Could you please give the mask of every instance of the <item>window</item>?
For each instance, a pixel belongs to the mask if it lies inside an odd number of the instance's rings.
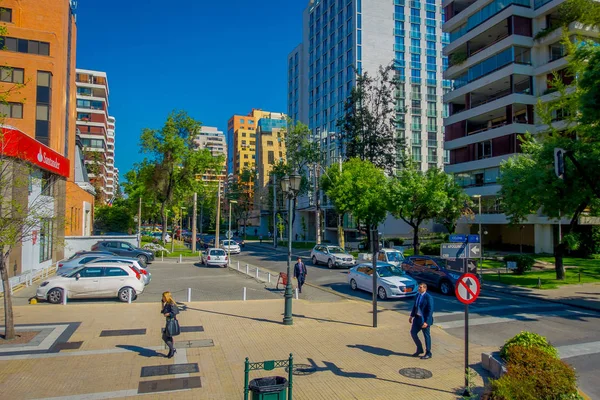
[[[0,117],[12,118],[19,119],[23,118],[23,103],[14,103],[10,102],[6,104],[0,102]]]
[[[120,248],[126,250],[133,250],[132,246],[128,243],[121,242],[119,245]]]
[[[268,151],[268,164],[273,165],[275,163],[274,152],[275,151]]]
[[[490,140],[486,141],[477,143],[477,158],[480,159],[488,158],[492,157],[492,145]]]
[[[11,23],[12,21],[12,9],[0,7],[0,21],[2,22],[6,22]]]
[[[37,71],[36,110],[36,118],[35,139],[47,145],[49,144],[50,128],[50,107],[52,92],[52,75],[50,72],[42,71]]]
[[[126,271],[121,268],[115,267],[110,267],[105,269],[105,276],[109,277],[120,276],[127,276],[129,275]]]
[[[0,49],[9,51],[42,55],[49,55],[49,48],[50,44],[47,42],[42,42],[24,39],[15,38],[9,37],[0,37]]]
[[[267,146],[273,146],[273,141],[267,141]]]
[[[244,119],[240,119],[240,124],[244,124],[245,122],[245,120]]]
[[[52,259],[53,249],[53,239],[54,235],[53,228],[53,221],[50,219],[41,219],[40,239],[39,243],[40,245],[39,262],[43,262]]]
[[[103,269],[105,268],[99,267],[89,267],[82,269],[80,272],[80,277],[83,278],[94,278],[101,277],[103,274]]]
[[[24,70],[19,68],[4,67],[0,67],[0,82],[19,83],[24,83]]]

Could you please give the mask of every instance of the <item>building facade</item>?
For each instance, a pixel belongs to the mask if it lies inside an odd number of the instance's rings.
[[[208,149],[213,157],[227,156],[227,146],[225,137],[222,131],[220,131],[215,127],[202,126],[200,132],[196,137],[194,141],[197,149]],[[224,162],[222,170],[216,171],[207,171],[201,178],[202,181],[209,182],[219,182],[217,181],[226,182],[226,171],[227,167]]]
[[[76,153],[75,96],[76,23],[74,9],[70,1],[62,0],[50,2],[2,0],[0,24],[7,29],[6,35],[0,38],[0,55],[2,62],[0,73],[0,90],[8,94],[7,103],[0,105],[0,122],[2,126],[1,145],[2,161],[12,172],[8,180],[3,179],[1,199],[31,215],[40,216],[30,233],[21,243],[16,243],[8,261],[10,276],[49,266],[54,262],[63,258],[64,248],[60,245],[65,234],[82,234],[71,221],[83,221],[86,209],[93,208],[93,196],[76,182],[75,157]],[[14,91],[15,85],[24,85]]]
[[[412,1],[406,0],[310,0],[303,14],[303,42],[288,55],[288,113],[295,119],[307,124],[320,144],[327,166],[337,161],[344,150],[338,143],[337,121],[344,116],[344,104],[356,83],[357,73],[367,73],[373,77],[377,75],[380,67],[395,64],[401,83],[397,96],[398,141],[397,153],[408,152],[419,169],[440,168],[449,160],[443,149],[443,119],[447,112],[441,96],[450,89],[450,81],[443,79],[442,73],[447,64],[447,58],[442,53],[442,48],[448,41],[448,35],[441,32],[441,25],[444,11],[437,0]],[[326,239],[335,240],[337,228],[337,216],[333,215],[332,207],[321,194],[320,202],[325,214],[322,219],[325,223]],[[309,197],[299,199],[299,209],[310,226],[314,226],[315,200]],[[382,228],[389,234],[408,233],[407,225],[391,221]],[[344,223],[348,230],[356,226],[350,219]],[[311,171],[311,179],[315,179],[313,174],[320,175],[323,171]],[[315,238],[310,232],[308,238]]]
[[[115,169],[114,165],[115,149],[115,118],[109,115],[108,111],[109,103],[109,88],[106,72],[81,69],[77,69],[76,80],[77,91],[76,114],[78,136],[83,146],[83,152],[88,175],[96,191],[96,199],[99,204],[109,204],[115,196]]]
[[[462,231],[477,230],[477,224],[482,223],[484,244],[498,244],[520,246],[537,253],[549,253],[553,251],[554,229],[558,223],[540,214],[531,216],[519,227],[510,227],[498,197],[500,166],[503,161],[521,151],[519,138],[527,132],[535,133],[542,128],[534,110],[538,100],[547,101],[553,97],[551,85],[554,71],[568,84],[572,78],[565,76],[567,62],[565,49],[561,43],[563,30],[555,24],[559,7],[565,0],[536,0],[484,1],[444,0],[446,20],[442,28],[450,35],[450,42],[443,51],[450,61],[444,77],[454,81],[454,89],[443,97],[449,108],[449,114],[445,121],[445,147],[450,153],[450,162],[445,171],[453,174],[466,193],[477,198],[476,203],[481,201],[482,213],[476,215],[475,220],[457,226]],[[598,32],[587,29],[575,21],[568,28],[570,34],[597,38]],[[556,121],[562,119],[557,114]]]

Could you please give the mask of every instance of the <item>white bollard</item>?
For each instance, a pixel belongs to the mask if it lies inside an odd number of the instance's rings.
[[[62,305],[66,305],[67,303],[68,292],[65,288],[65,290],[63,290],[62,303]]]
[[[239,259],[237,262],[237,269],[239,272],[240,267],[239,269],[240,264],[239,263]]]
[[[246,274],[249,275],[249,266],[250,265],[246,264]]]
[[[299,292],[297,287],[295,290],[295,296],[298,301],[299,296]]]
[[[243,301],[246,301],[247,289],[245,286],[243,289]]]
[[[10,290],[11,296],[13,293],[13,286],[12,282],[9,281]]]
[[[268,282],[271,283],[271,275],[269,271],[268,276]]]
[[[191,290],[192,292],[191,288],[188,288],[187,299],[188,304],[190,301],[191,303]]]
[[[165,252],[161,251],[161,261],[164,261],[164,253]]]
[[[180,253],[179,259],[179,263],[182,263],[182,256]]]
[[[259,270],[257,266],[256,271],[256,279],[259,279]]]
[[[132,290],[130,287],[128,290],[128,303],[131,304],[132,302],[132,297],[133,295]]]

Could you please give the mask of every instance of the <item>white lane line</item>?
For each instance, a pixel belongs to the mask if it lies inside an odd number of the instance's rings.
[[[501,306],[485,307],[482,308],[470,307],[470,313],[476,314],[480,312],[486,312],[491,311],[511,309],[534,308],[563,308],[566,306],[561,304],[541,303],[525,303],[523,304],[518,304]],[[465,311],[456,311],[454,312],[435,312],[434,317],[438,317],[456,315],[463,315]]]
[[[188,363],[187,354],[187,349],[183,348],[179,349],[177,349],[177,350],[174,357],[174,364],[186,364]],[[180,374],[176,374],[173,378],[184,378],[189,377],[189,373],[184,373]]]
[[[600,341],[596,341],[598,342],[580,343],[581,344],[568,345],[557,347],[561,359],[562,359],[584,355],[600,353]]]
[[[83,394],[67,396],[55,397],[41,398],[36,400],[96,400],[118,398],[129,397],[134,396],[138,396],[138,389],[130,389],[128,390],[124,390],[109,392],[103,392]]]
[[[547,318],[554,317],[573,316],[573,314],[577,314],[578,316],[595,315],[591,313],[573,311],[562,311],[556,312],[548,311],[550,312],[528,313],[522,313],[511,315],[495,317],[489,317],[470,319],[469,322],[469,326],[487,325],[490,324],[510,322],[520,320]],[[434,324],[444,329],[448,329],[464,327],[464,320],[458,320],[454,321],[444,322],[438,324]]]

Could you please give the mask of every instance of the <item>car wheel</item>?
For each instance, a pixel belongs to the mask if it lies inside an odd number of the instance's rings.
[[[132,293],[132,300],[136,298],[137,297],[136,293],[134,289],[129,287],[125,287],[125,288],[120,289],[118,293],[118,297],[121,302],[128,302],[129,298],[129,289],[131,289]]]
[[[453,292],[453,288],[451,282],[450,282],[446,280],[442,280],[439,287],[442,294],[447,295],[451,295]]]
[[[146,265],[148,261],[148,257],[142,254],[141,254],[136,257],[141,264]]]
[[[316,265],[314,266],[318,265],[317,259],[314,255],[312,258],[312,261],[313,265]]]
[[[62,302],[63,292],[61,289],[55,288],[56,289],[51,289],[47,294],[47,301],[53,304],[59,304]]]
[[[357,284],[355,280],[353,279],[351,279],[350,284],[352,290],[357,290]]]
[[[334,267],[333,261],[330,258],[328,261],[328,265],[327,263],[329,269],[333,269]]]
[[[384,287],[379,287],[378,290],[378,296],[381,300],[385,300],[387,299],[387,295],[386,291]]]

